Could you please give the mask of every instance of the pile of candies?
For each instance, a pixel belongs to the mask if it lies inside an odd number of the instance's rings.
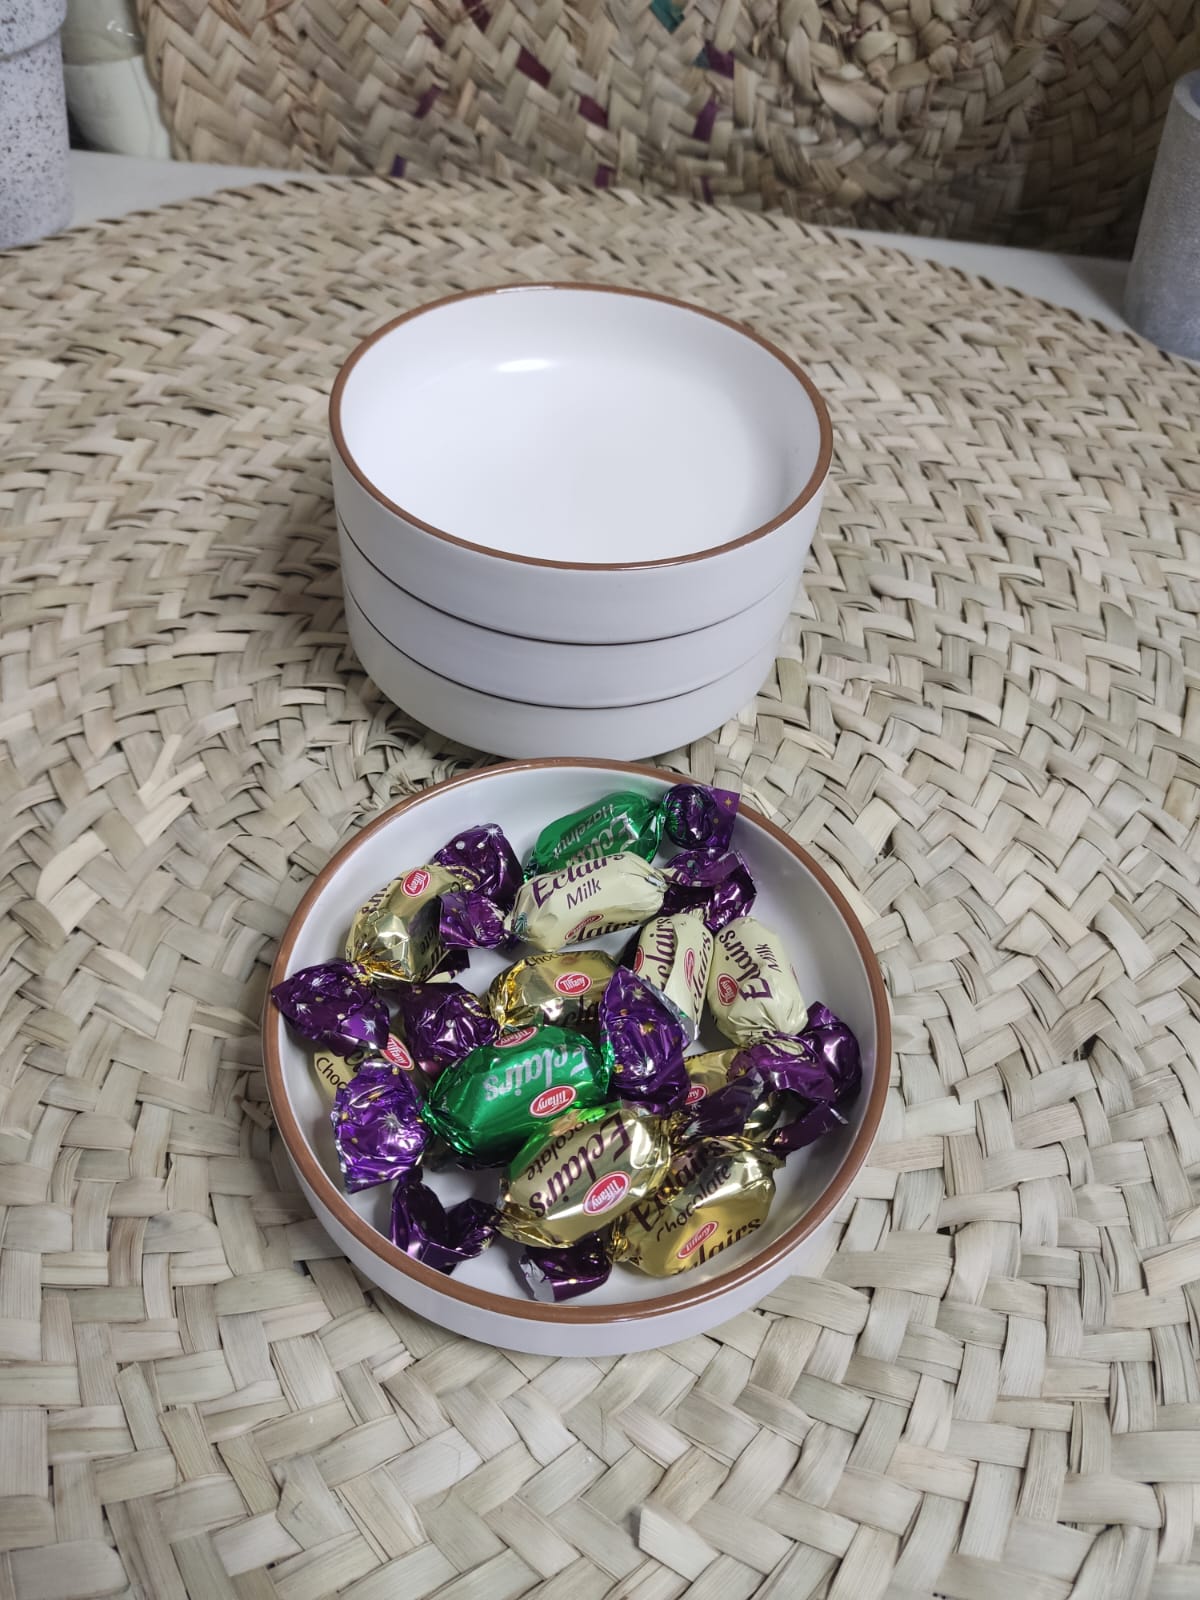
[[[524,870],[500,828],[492,823],[458,833],[431,861],[400,874],[359,909],[351,925],[344,959],[299,971],[273,989],[273,1001],[295,1031],[315,1048],[314,1069],[326,1094],[346,1190],[392,1183],[391,1238],[407,1254],[446,1273],[504,1236],[525,1246],[521,1269],[535,1298],[562,1301],[600,1286],[618,1261],[660,1277],[694,1268],[756,1229],[769,1213],[779,1163],[844,1121],[843,1108],[861,1089],[861,1055],[852,1031],[823,1005],[806,1006],[777,936],[749,915],[756,893],[747,864],[732,846],[737,795],[683,783],[658,798],[620,792],[544,828]],[[496,1170],[495,1202],[474,1198],[446,1208],[421,1174],[450,1162]],[[471,948],[519,954],[481,997],[453,980],[467,967]],[[706,1007],[728,1048],[689,1055]],[[630,937],[620,961],[580,943],[627,929]],[[664,837],[679,850],[661,866],[651,864]]]

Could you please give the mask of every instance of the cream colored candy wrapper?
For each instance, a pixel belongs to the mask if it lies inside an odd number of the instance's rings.
[[[730,923],[717,933],[707,992],[708,1003],[719,1031],[735,1044],[747,1045],[767,1034],[797,1034],[807,1025],[807,1008],[779,938],[756,919],[745,916]]]
[[[525,881],[516,896],[509,923],[514,936],[542,951],[559,951],[566,945],[639,925],[660,910],[666,890],[664,875],[630,852],[620,852],[593,860],[570,863],[556,872],[541,874]]]
[[[683,1015],[689,1025],[690,1037],[694,1039],[702,1014],[715,942],[699,909],[655,918],[646,925],[639,938],[632,962],[633,970],[666,997]]]

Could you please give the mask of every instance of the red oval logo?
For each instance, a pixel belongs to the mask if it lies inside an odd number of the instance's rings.
[[[397,1067],[407,1072],[413,1071],[415,1067],[415,1062],[405,1046],[393,1034],[389,1036],[383,1052],[387,1060]]]
[[[576,1100],[576,1089],[569,1085],[561,1085],[544,1090],[535,1097],[529,1108],[532,1115],[540,1118],[554,1115],[564,1110]]]
[[[536,1031],[534,1025],[503,1032],[496,1041],[497,1048],[510,1048],[524,1042],[533,1037]]]
[[[418,896],[424,894],[430,885],[430,873],[424,868],[418,868],[412,870],[405,875],[401,882],[402,893],[409,896]]]
[[[639,945],[635,951],[631,969],[636,973],[641,971],[644,965],[645,960],[643,951]]]
[[[707,1091],[705,1087],[699,1084],[694,1084],[689,1090],[685,1100],[685,1106],[690,1106],[696,1104],[707,1097]]]
[[[689,986],[693,983],[695,974],[696,957],[694,949],[690,948],[686,951],[684,963],[685,978]]]
[[[585,1196],[583,1202],[583,1210],[590,1215],[596,1215],[611,1209],[623,1198],[630,1186],[630,1177],[622,1172],[615,1172],[595,1181]]]
[[[561,994],[571,996],[582,994],[591,987],[591,979],[582,972],[575,971],[563,974],[555,982],[554,987]]]
[[[692,1235],[678,1248],[676,1255],[678,1259],[686,1259],[717,1231],[718,1225],[717,1221],[711,1220],[706,1223]]]
[[[717,978],[717,994],[721,1003],[727,1006],[733,1004],[738,996],[738,986],[733,977],[724,973]]]

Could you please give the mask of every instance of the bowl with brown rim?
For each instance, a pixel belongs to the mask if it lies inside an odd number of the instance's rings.
[[[795,359],[756,330],[667,296],[602,285],[533,283],[470,291],[407,311],[370,334],[349,356],[333,385],[329,413],[334,493],[342,540],[372,577],[354,591],[372,621],[386,629],[387,590],[375,594],[375,575],[401,592],[397,603],[421,603],[455,620],[529,640],[605,646],[676,639],[739,615],[781,588],[794,593],[815,528],[832,453],[831,419],[816,385]],[[425,664],[453,678],[453,663],[440,657]],[[751,652],[722,661],[727,671]]]
[[[532,1300],[518,1270],[520,1248],[503,1239],[448,1277],[414,1260],[389,1242],[390,1184],[348,1196],[342,1188],[329,1124],[329,1102],[314,1076],[309,1049],[292,1035],[269,1003],[262,1024],[267,1087],[278,1130],[304,1193],[331,1238],[366,1277],[406,1306],[438,1325],[488,1344],[542,1355],[599,1356],[657,1347],[703,1332],[756,1304],[790,1275],[821,1262],[833,1213],[866,1159],[882,1115],[890,1057],[890,1019],[882,975],[861,923],[827,872],[802,846],[749,806],[741,807],[734,840],[759,884],[755,915],[780,935],[806,998],[825,1002],[854,1028],[862,1049],[864,1082],[844,1127],[791,1157],[777,1174],[774,1205],[760,1229],[692,1270],[661,1279],[618,1265],[603,1289],[558,1305]],[[319,873],[288,924],[271,973],[272,985],[305,966],[340,957],[351,916],[372,892],[409,866],[423,864],[458,831],[481,822],[498,822],[523,857],[545,823],[619,789],[657,795],[678,781],[678,774],[614,761],[551,759],[505,764],[463,774],[405,799],[354,834]],[[473,1195],[495,1199],[500,1174],[448,1168],[428,1176],[446,1204]],[[460,981],[481,993],[508,958],[480,951]],[[720,1047],[723,1041],[702,1031],[697,1048]],[[614,955],[626,936],[614,935],[605,945]]]

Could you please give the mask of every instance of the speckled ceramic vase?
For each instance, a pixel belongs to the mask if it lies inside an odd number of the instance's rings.
[[[66,14],[66,0],[0,0],[0,247],[26,243],[64,227],[72,215],[67,163],[69,144],[59,32]]]
[[[1126,288],[1125,313],[1131,325],[1162,349],[1200,361],[1200,69],[1187,74],[1175,84],[1154,167]]]

